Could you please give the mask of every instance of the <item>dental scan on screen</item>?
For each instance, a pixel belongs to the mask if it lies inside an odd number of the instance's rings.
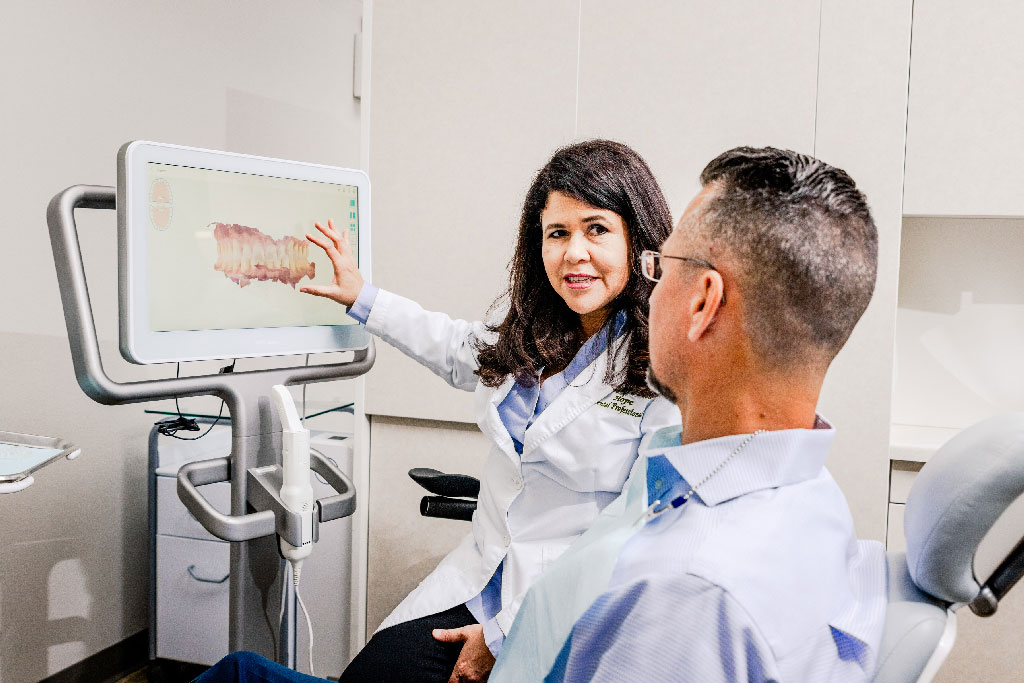
[[[330,283],[334,272],[328,256],[304,237],[316,223],[331,220],[347,238],[364,278],[369,276],[369,180],[363,171],[291,161],[141,141],[126,144],[119,154],[118,219],[121,240],[119,278],[122,354],[133,363],[152,363],[294,354],[364,349],[369,342],[366,331],[332,301],[302,294],[301,286]]]
[[[151,331],[292,327],[314,325],[355,324],[353,319],[338,316],[338,307],[330,300],[302,295],[298,290],[299,283],[329,282],[332,271],[329,259],[303,236],[317,222],[333,216],[346,230],[353,252],[358,253],[356,187],[151,163],[147,165],[150,225],[147,260]]]

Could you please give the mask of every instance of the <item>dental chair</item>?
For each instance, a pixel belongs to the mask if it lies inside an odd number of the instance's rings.
[[[1000,601],[1024,573],[1024,523],[1018,521],[1012,537],[1018,539],[991,575],[978,580],[974,570],[976,552],[985,536],[1008,507],[1024,493],[1024,413],[1015,413],[986,420],[965,430],[944,445],[926,463],[913,484],[906,504],[904,524],[907,552],[889,552],[889,601],[885,627],[873,683],[927,683],[933,679],[955,642],[958,610],[966,605],[976,615],[986,617],[995,613]],[[1013,519],[1001,523],[1003,530]]]
[[[937,451],[920,471],[909,494],[905,512],[906,552],[888,552],[888,605],[885,628],[872,683],[930,683],[956,642],[957,611],[966,605],[975,614],[984,618],[996,612],[999,602],[1024,574],[1024,519],[1016,532],[1017,541],[994,571],[983,582],[975,577],[974,562],[979,545],[1006,509],[1024,493],[1024,412],[988,419],[963,431]],[[433,495],[421,498],[421,516],[470,521],[477,502],[479,480],[465,475],[447,474],[428,468],[414,468],[408,475]]]

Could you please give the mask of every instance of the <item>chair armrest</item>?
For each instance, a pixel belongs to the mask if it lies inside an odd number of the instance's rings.
[[[477,502],[473,500],[460,499],[441,496],[425,496],[421,499],[420,508],[420,514],[425,517],[470,521],[477,506]]]
[[[480,484],[479,480],[471,476],[458,474],[447,474],[431,468],[415,468],[408,472],[409,476],[427,491],[438,496],[460,498],[477,498],[479,494]]]

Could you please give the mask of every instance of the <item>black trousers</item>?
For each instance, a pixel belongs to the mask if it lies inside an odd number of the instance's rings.
[[[345,670],[340,679],[340,683],[405,683],[428,682],[447,683],[450,677],[462,648],[462,642],[445,643],[435,640],[431,634],[434,628],[451,629],[478,623],[465,605],[459,605],[446,611],[393,626],[376,633]]]

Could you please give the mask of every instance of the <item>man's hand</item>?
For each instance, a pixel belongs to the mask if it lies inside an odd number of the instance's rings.
[[[463,646],[448,683],[458,683],[482,681],[486,681],[495,662],[494,657],[487,646],[483,632],[483,626],[479,624],[475,624],[455,629],[434,629],[432,634],[435,639],[442,642],[464,642]]]

